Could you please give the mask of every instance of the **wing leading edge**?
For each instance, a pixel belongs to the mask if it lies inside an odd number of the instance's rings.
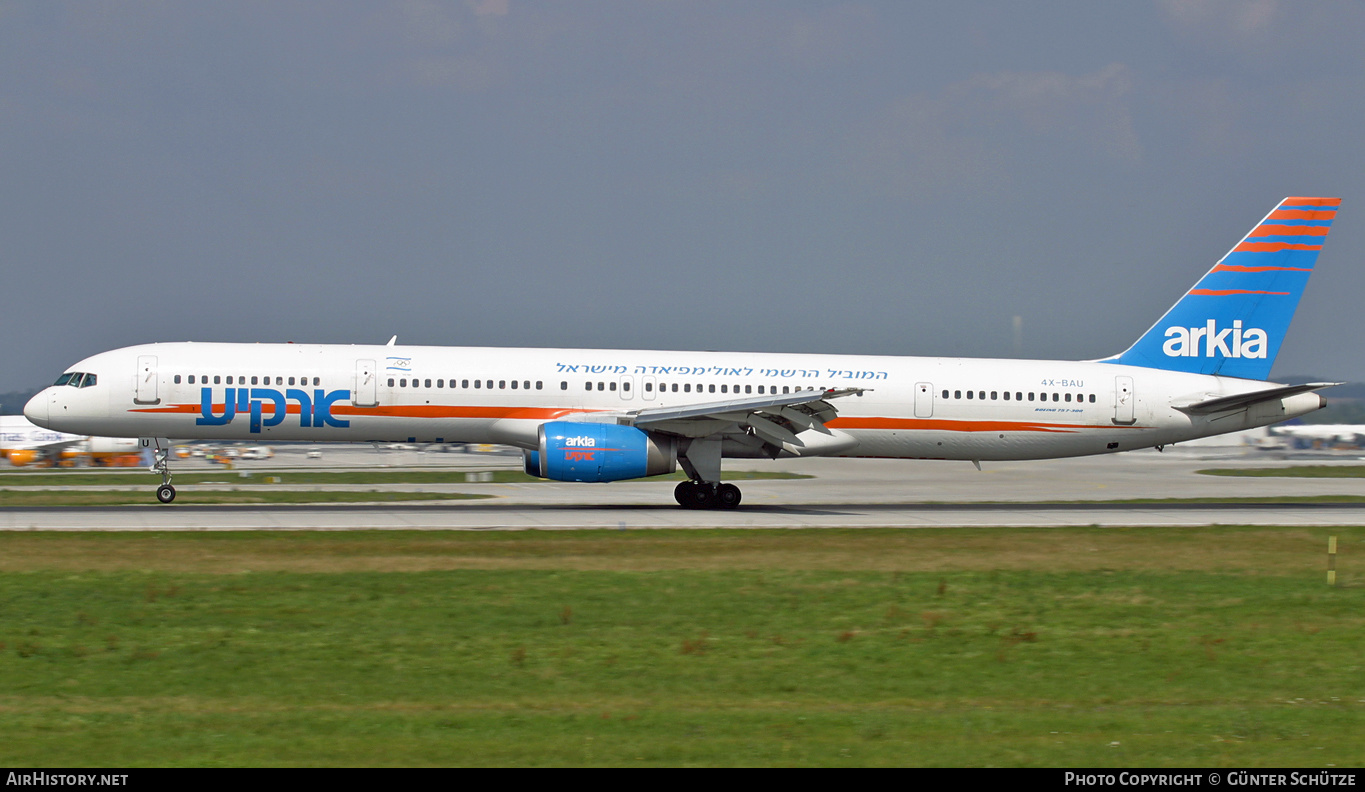
[[[766,445],[795,454],[828,453],[831,446],[851,447],[857,440],[824,425],[839,414],[830,400],[863,393],[865,389],[845,388],[824,390],[807,390],[789,394],[710,402],[672,407],[647,408],[627,413],[618,421],[645,430],[684,437],[697,438],[719,435],[744,442],[744,437],[757,448]],[[818,439],[809,434],[806,438],[798,436],[808,432],[824,436]]]

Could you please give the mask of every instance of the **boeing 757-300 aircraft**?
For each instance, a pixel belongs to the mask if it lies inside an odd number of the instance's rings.
[[[1290,197],[1281,202],[1122,354],[1094,362],[623,350],[478,348],[378,345],[159,343],[117,349],[81,360],[26,405],[25,415],[37,425],[72,434],[135,437],[154,450],[162,503],[174,500],[166,437],[212,440],[500,443],[523,448],[527,473],[557,481],[608,482],[671,473],[680,465],[691,480],[678,484],[674,497],[686,508],[736,508],[741,490],[722,480],[722,459],[822,456],[963,460],[1023,460],[1101,454],[1165,445],[1279,422],[1321,408],[1325,400],[1313,392],[1336,383],[1285,385],[1265,382],[1340,203],[1333,198]]]

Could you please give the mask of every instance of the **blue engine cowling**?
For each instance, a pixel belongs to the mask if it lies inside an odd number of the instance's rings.
[[[525,469],[528,474],[558,481],[589,482],[608,482],[671,473],[677,468],[677,451],[675,438],[653,436],[635,427],[613,424],[562,422],[550,422],[539,427],[538,450],[525,452]]]

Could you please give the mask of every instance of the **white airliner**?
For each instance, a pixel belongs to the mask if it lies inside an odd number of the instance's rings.
[[[1271,431],[1271,436],[1285,436],[1294,438],[1299,440],[1359,448],[1365,445],[1365,425],[1321,424],[1304,424],[1300,425],[1274,427]]]
[[[163,343],[122,348],[88,357],[27,403],[24,414],[40,425],[64,432],[134,437],[155,451],[162,503],[176,496],[166,462],[169,437],[253,441],[335,441],[510,444],[524,449],[528,473],[560,481],[605,482],[671,473],[680,465],[691,480],[678,484],[674,497],[686,508],[732,508],[740,504],[740,489],[722,481],[721,459],[826,456],[986,461],[1070,457],[1153,447],[1275,423],[1324,406],[1315,391],[1336,383],[1284,385],[1265,382],[1338,207],[1338,199],[1290,197],[1280,203],[1126,352],[1100,361],[1057,361],[623,350],[478,348],[378,345]]]
[[[93,437],[66,433],[37,426],[22,416],[0,415],[0,454],[14,466],[41,465],[54,465],[86,458],[93,463],[111,463],[124,458],[137,459],[142,452],[136,439],[109,437]]]

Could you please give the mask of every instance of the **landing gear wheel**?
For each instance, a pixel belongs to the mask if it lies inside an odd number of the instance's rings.
[[[684,482],[675,489],[675,497],[684,508],[693,509],[705,509],[714,508],[716,501],[715,486],[702,482]]]
[[[175,499],[176,491],[173,486],[166,484],[158,488],[156,495],[158,500],[162,503],[170,503]]]
[[[738,487],[732,484],[720,484],[716,490],[715,501],[716,505],[720,508],[729,510],[737,508],[741,501],[742,495]]]

